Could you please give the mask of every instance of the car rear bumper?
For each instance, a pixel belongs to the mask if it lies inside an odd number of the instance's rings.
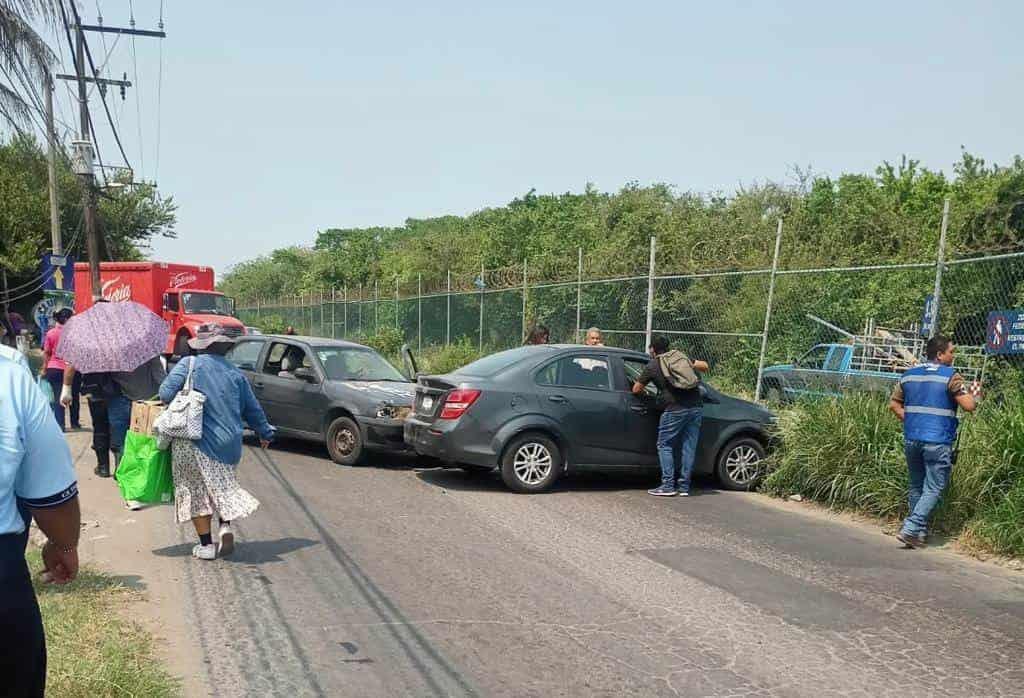
[[[396,453],[411,452],[411,450],[407,445],[403,431],[403,420],[384,418],[356,417],[362,434],[363,443],[366,448]]]
[[[407,445],[420,455],[430,457],[451,464],[475,465],[485,467],[493,467],[497,465],[497,454],[488,446],[479,446],[470,443],[462,437],[458,429],[459,421],[440,421],[429,423],[410,415],[404,422],[404,438]]]

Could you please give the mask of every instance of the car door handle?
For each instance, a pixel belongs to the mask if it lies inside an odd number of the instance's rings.
[[[640,405],[631,405],[630,408],[631,411],[641,414],[647,414],[649,411],[647,407]]]
[[[567,402],[566,397],[559,395],[549,395],[548,400],[555,403],[563,403]]]

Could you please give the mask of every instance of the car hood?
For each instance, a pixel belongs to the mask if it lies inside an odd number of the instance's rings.
[[[777,365],[769,366],[764,368],[764,373],[770,373],[780,371],[784,371],[791,370],[795,368],[794,364],[781,364]]]
[[[415,384],[389,381],[332,380],[328,382],[335,392],[341,393],[346,397],[357,400],[368,407],[375,407],[384,402],[397,406],[411,406],[415,395]]]
[[[740,398],[732,397],[727,395],[719,394],[718,397],[720,407],[728,410],[730,418],[735,419],[742,419],[759,422],[767,424],[774,423],[777,419],[774,413],[758,404]]]

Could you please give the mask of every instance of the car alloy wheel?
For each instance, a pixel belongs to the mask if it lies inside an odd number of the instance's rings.
[[[549,475],[554,464],[553,456],[544,445],[536,442],[528,442],[519,447],[515,453],[513,461],[514,471],[518,479],[526,485],[535,486],[544,481]]]
[[[738,485],[748,485],[757,479],[760,474],[760,463],[763,456],[748,443],[740,443],[732,448],[725,457],[725,470],[730,479]]]

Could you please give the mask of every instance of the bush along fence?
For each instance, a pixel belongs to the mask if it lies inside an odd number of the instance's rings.
[[[653,334],[665,334],[692,356],[710,361],[713,379],[723,388],[762,397],[764,368],[798,358],[819,342],[850,342],[850,335],[889,330],[923,338],[937,331],[951,335],[956,343],[979,349],[987,343],[989,313],[1024,306],[1024,251],[972,257],[946,258],[947,203],[939,242],[934,259],[898,264],[870,264],[825,268],[786,268],[783,220],[777,221],[771,265],[764,268],[712,270],[681,274],[658,273],[674,261],[659,259],[658,241],[651,237],[648,267],[633,275],[610,278],[584,273],[585,252],[579,249],[574,279],[545,280],[524,261],[520,269],[482,270],[476,277],[433,279],[428,287],[422,276],[409,283],[379,281],[362,286],[327,289],[295,298],[255,300],[240,304],[240,318],[266,332],[280,332],[290,325],[302,334],[364,341],[385,331],[420,351],[453,345],[474,345],[480,353],[519,346],[532,323],[546,324],[554,342],[579,342],[589,326],[601,328],[608,344],[644,350]],[[1011,355],[984,369],[991,380],[1015,365]]]

